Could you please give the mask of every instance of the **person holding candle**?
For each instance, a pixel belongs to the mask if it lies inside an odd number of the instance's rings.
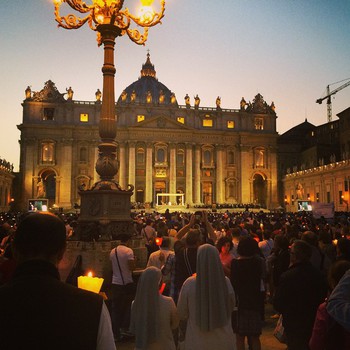
[[[115,350],[115,347],[109,313],[102,297],[97,294],[77,288],[61,281],[57,267],[63,256],[66,246],[66,229],[63,221],[53,214],[47,213],[32,213],[25,217],[19,224],[13,243],[13,251],[17,266],[11,281],[0,288],[0,299],[4,301],[1,308],[0,327],[1,348],[11,350],[18,349],[55,350],[67,349],[102,350]]]
[[[172,350],[176,349],[172,331],[178,327],[179,320],[175,304],[171,297],[163,296],[159,291],[162,275],[160,269],[150,266],[144,270],[140,277],[137,288],[136,296],[132,305],[130,329],[135,335],[135,350],[164,350],[162,349]]]

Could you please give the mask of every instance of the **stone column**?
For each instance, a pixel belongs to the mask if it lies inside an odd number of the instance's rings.
[[[62,139],[59,147],[58,152],[60,152],[62,166],[60,170],[60,174],[61,182],[57,181],[58,177],[56,177],[56,193],[57,195],[56,200],[56,204],[60,207],[67,208],[71,208],[72,204],[71,200],[74,196],[76,192],[76,188],[72,188],[71,182],[72,176],[72,149],[73,139]]]
[[[193,205],[193,190],[192,192],[193,181],[192,176],[193,178],[192,171],[193,156],[192,151],[192,144],[186,144],[186,204]]]
[[[241,169],[240,174],[240,187],[239,200],[244,204],[252,202],[253,194],[253,187],[250,179],[252,171],[253,159],[250,145],[244,145],[240,144],[240,158],[239,163]]]
[[[135,185],[135,142],[130,142],[128,143],[129,151],[129,159],[128,178],[128,182],[126,185],[128,184]],[[131,202],[135,202],[135,194],[136,188],[131,197]]]
[[[119,184],[123,190],[127,189],[126,172],[126,166],[125,147],[125,142],[120,142],[119,145]]]
[[[145,202],[147,202],[151,203],[153,200],[153,183],[152,179],[153,165],[153,144],[151,143],[147,143],[146,154],[146,173],[145,194]]]
[[[169,181],[169,192],[172,194],[176,193],[176,144],[171,143],[169,146],[170,146],[170,162]],[[172,204],[176,204],[176,196],[172,196],[171,195],[170,200]]]
[[[216,148],[216,203],[218,204],[222,204],[223,202],[223,191],[224,187],[223,178],[223,146],[221,145],[217,145]]]
[[[201,190],[200,192],[201,184],[201,171],[200,167],[201,155],[201,150],[200,145],[196,145],[195,148],[195,158],[194,177],[194,204],[201,204]]]

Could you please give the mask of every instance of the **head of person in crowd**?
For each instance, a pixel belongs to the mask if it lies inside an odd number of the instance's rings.
[[[130,241],[131,237],[131,235],[127,233],[124,233],[120,234],[116,236],[116,237],[118,241],[119,239],[122,244],[126,244]]]
[[[332,237],[330,232],[324,229],[321,229],[319,232],[319,236],[318,241],[319,239],[319,245],[322,246],[332,244]]]
[[[343,238],[338,239],[336,250],[337,250],[337,260],[346,260],[350,261],[350,240],[347,239],[347,238],[341,237]]]
[[[292,245],[290,251],[290,260],[291,264],[302,263],[304,263],[309,262],[312,255],[312,249],[310,245],[310,244],[305,241],[301,240],[295,240]]]
[[[228,254],[231,249],[233,248],[233,244],[231,239],[229,237],[225,236],[224,236],[220,238],[219,239],[216,244],[217,250],[218,248],[219,253]]]
[[[240,228],[238,227],[234,227],[234,229],[233,227],[231,231],[232,239],[234,240],[238,240],[240,238],[241,232]]]
[[[346,272],[350,269],[350,261],[344,260],[339,260],[332,264],[328,272],[328,283],[331,290],[333,290],[345,273]]]
[[[64,222],[55,215],[48,213],[34,213],[25,217],[20,223],[13,241],[13,250],[15,259],[20,263],[28,260],[39,259],[50,261],[57,266],[59,262],[62,258],[66,247],[66,231]]]
[[[250,236],[242,236],[238,244],[237,251],[237,253],[242,257],[251,257],[255,255],[259,255],[260,253],[258,243],[255,239]]]
[[[226,325],[231,313],[230,310],[228,289],[218,251],[215,247],[209,244],[203,244],[198,248],[197,259],[196,292],[196,324],[202,331],[206,332]]]
[[[279,234],[275,236],[274,241],[274,251],[276,251],[276,252],[288,250],[289,246],[289,242],[287,238],[283,235],[282,235]]]
[[[264,241],[265,240],[270,240],[268,239],[272,238],[272,230],[271,232],[270,228],[268,228],[264,227],[263,234]]]
[[[160,248],[165,249],[169,249],[171,241],[169,237],[165,236],[163,236],[162,239],[160,246]]]
[[[168,234],[168,227],[164,221],[160,220],[157,224],[156,230],[157,232],[157,236],[160,237],[167,236]]]
[[[185,243],[187,247],[198,247],[201,243],[201,233],[200,229],[190,229],[188,233],[186,234],[185,239]]]
[[[153,228],[154,222],[151,218],[147,218],[149,219],[146,219],[146,226],[152,226]]]
[[[317,234],[312,231],[306,231],[302,233],[301,240],[305,241],[306,242],[312,246],[317,247],[318,247],[318,238]]]
[[[160,326],[160,318],[159,311],[160,313],[159,300],[159,286],[162,274],[158,268],[152,266],[145,269],[142,273],[139,279],[135,298],[131,312],[131,330],[135,335],[135,344],[137,349],[144,349],[148,348],[149,344],[155,343],[157,339]]]

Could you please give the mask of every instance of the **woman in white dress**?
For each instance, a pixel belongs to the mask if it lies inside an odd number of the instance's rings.
[[[138,283],[136,295],[131,310],[131,318],[130,331],[135,334],[135,350],[162,350],[167,349],[172,350],[176,349],[173,337],[173,329],[178,328],[179,320],[175,304],[172,298],[161,295],[159,291],[159,287],[162,276],[161,271],[155,267],[147,267],[141,275]]]
[[[235,305],[235,295],[229,279],[225,277],[218,250],[213,246],[208,244],[204,244],[198,248],[197,259],[197,274],[189,278],[185,281],[181,290],[177,306],[179,315],[181,320],[187,320],[187,326],[184,346],[185,350],[210,350],[214,349],[227,350],[236,350],[236,340],[232,329],[231,320],[231,314]]]

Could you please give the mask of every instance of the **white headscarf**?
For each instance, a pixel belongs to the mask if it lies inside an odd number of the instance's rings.
[[[160,314],[159,300],[160,296],[159,291],[159,284],[161,277],[161,271],[155,267],[149,267],[144,270],[139,279],[135,299],[133,303],[131,315],[131,322],[130,329],[135,335],[135,342],[136,348],[142,349],[147,348],[148,345],[157,341],[159,329],[159,312]]]
[[[203,331],[209,331],[223,326],[227,324],[230,313],[229,299],[228,290],[222,265],[219,256],[218,250],[213,245],[205,244],[198,248],[197,259],[196,294],[196,325]]]

